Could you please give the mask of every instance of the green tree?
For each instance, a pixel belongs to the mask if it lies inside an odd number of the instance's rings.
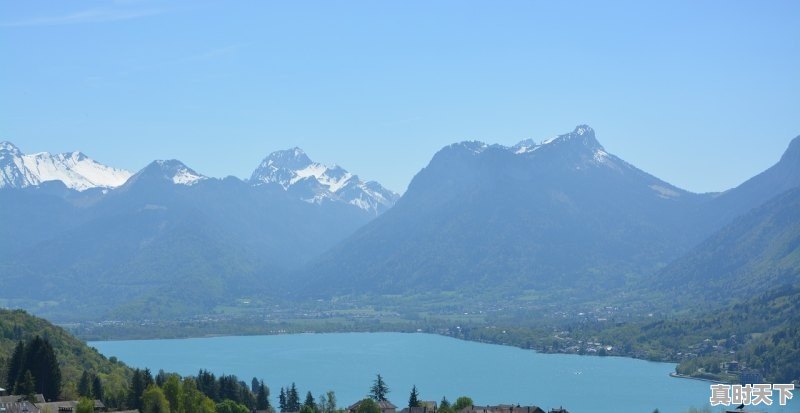
[[[224,400],[221,402],[216,404],[216,413],[250,413],[246,406],[237,403],[231,400]]]
[[[376,401],[387,401],[386,396],[390,391],[388,387],[379,373],[377,376],[373,384],[370,389],[370,398]]]
[[[256,410],[270,410],[269,395],[269,388],[261,381],[260,381],[257,388],[256,399]]]
[[[458,412],[467,407],[473,406],[475,404],[474,403],[472,399],[466,396],[461,396],[456,400],[452,407],[455,412]]]
[[[94,413],[94,402],[91,398],[83,396],[79,399],[77,404],[75,408],[75,413]]]
[[[303,406],[309,407],[310,408],[312,412],[316,412],[317,408],[317,406],[314,398],[311,392],[309,390],[306,395],[305,400]]]
[[[142,402],[141,401],[142,406],[141,413],[170,413],[170,405],[163,392],[160,388],[152,384],[144,391],[141,398]]]
[[[334,413],[336,410],[336,397],[333,391],[329,390],[324,394],[320,395],[319,400],[319,410],[323,413]]]
[[[164,381],[163,388],[163,392],[165,397],[169,403],[171,413],[184,413],[183,404],[184,397],[183,394],[183,386],[179,377],[175,374],[169,374]]]
[[[136,409],[141,411],[142,407],[142,396],[146,388],[146,380],[144,372],[139,369],[135,369],[131,381],[130,387],[128,393],[127,407],[131,409]]]
[[[198,390],[195,380],[190,378],[185,378],[182,384],[183,392],[183,401],[182,405],[185,413],[216,413],[216,406],[213,400]]]
[[[104,398],[104,392],[101,380],[99,376],[95,376],[93,380],[92,387],[92,393],[94,398],[98,400],[103,400]]]
[[[15,385],[16,394],[24,396],[27,400],[32,401],[34,400],[35,390],[35,380],[30,370],[25,370],[25,371]]]
[[[413,385],[410,393],[408,405],[409,408],[415,407],[419,407],[419,401],[418,396],[419,398],[418,392],[415,385]]]
[[[12,394],[19,394],[15,389],[15,385],[24,371],[23,367],[25,347],[23,341],[19,341],[16,346],[8,363],[8,369],[5,383],[8,387],[8,391]]]
[[[30,371],[34,378],[35,382],[35,392],[43,394],[45,400],[58,400],[61,390],[61,372],[53,349],[49,342],[37,335],[25,345],[24,358],[23,367]]]
[[[279,399],[279,408],[281,413],[283,413],[287,411],[287,402],[286,393],[283,387],[280,388]]]
[[[91,385],[92,379],[88,372],[84,370],[79,381],[77,390],[79,397],[92,398],[92,392]]]
[[[451,406],[450,402],[448,401],[446,397],[443,397],[439,404],[439,406],[438,413],[455,413],[455,411]]]
[[[298,412],[301,406],[298,392],[295,383],[292,384],[287,393],[286,400],[287,398],[286,407],[287,411],[294,412]]]
[[[381,413],[381,410],[376,401],[371,398],[366,398],[359,402],[355,413]]]

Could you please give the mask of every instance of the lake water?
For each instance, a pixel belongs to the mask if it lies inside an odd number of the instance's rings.
[[[411,386],[416,384],[422,400],[440,400],[444,395],[451,401],[462,395],[470,396],[476,404],[536,404],[545,410],[562,405],[572,413],[634,412],[651,413],[656,407],[663,413],[684,412],[691,407],[702,407],[707,404],[710,393],[708,382],[668,377],[675,364],[650,362],[626,358],[547,354],[505,346],[463,341],[437,335],[392,333],[343,333],[260,336],[243,336],[166,340],[113,341],[88,343],[107,356],[115,356],[132,367],[148,367],[155,373],[160,369],[185,375],[195,375],[201,367],[217,374],[234,374],[249,384],[252,377],[262,378],[271,390],[271,403],[276,404],[279,388],[295,382],[303,397],[308,389],[316,396],[328,390],[335,390],[339,407],[345,407],[365,396],[377,373],[382,375],[390,388],[389,399],[399,407],[406,407]],[[786,407],[760,405],[758,411],[781,412],[800,412],[800,391],[795,391],[795,401]]]

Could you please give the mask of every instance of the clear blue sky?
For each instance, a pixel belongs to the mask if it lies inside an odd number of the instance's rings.
[[[137,171],[153,159],[178,158],[205,175],[247,177],[268,152],[300,145],[317,162],[338,163],[353,172],[401,192],[438,148],[466,138],[508,144],[530,137],[539,140],[572,130],[577,123],[590,123],[607,150],[669,182],[696,192],[728,189],[774,163],[800,127],[800,1],[575,2],[547,1],[274,1],[0,1],[0,7],[0,138],[16,143],[24,152],[81,150],[104,163]]]

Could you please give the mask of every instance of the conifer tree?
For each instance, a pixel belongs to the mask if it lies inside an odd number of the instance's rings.
[[[374,382],[370,390],[370,398],[376,401],[387,401],[386,397],[390,390],[386,384],[383,380],[381,375],[377,373],[377,377]]]
[[[146,382],[145,373],[139,369],[135,369],[131,380],[131,384],[128,393],[127,408],[132,409],[141,410],[142,406],[141,401],[141,397],[147,387],[145,383]]]
[[[283,413],[287,411],[287,404],[286,393],[283,387],[280,388],[279,399],[279,409],[281,413]]]
[[[256,398],[256,410],[270,410],[269,395],[269,388],[261,380],[258,386]]]
[[[20,342],[15,349],[11,362],[7,379],[15,376],[14,380],[7,383],[14,383],[13,392],[17,394],[28,394],[16,388],[16,383],[27,382],[21,374],[26,371],[31,374],[34,385],[32,393],[41,393],[47,401],[53,401],[58,399],[61,389],[61,373],[59,365],[52,347],[48,341],[37,336],[24,344]]]
[[[9,389],[8,389],[11,394],[18,394],[15,389],[15,385],[19,379],[22,372],[23,372],[24,352],[25,351],[23,342],[19,341],[16,346],[8,363],[8,369],[5,383]]]
[[[312,391],[308,391],[303,405],[311,409],[311,411],[317,411],[317,406],[314,398],[311,392]]]
[[[16,393],[25,397],[29,401],[33,401],[35,393],[35,380],[30,370],[26,370],[20,377],[15,386]]]
[[[95,399],[99,400],[103,400],[104,398],[104,393],[101,380],[100,380],[99,376],[95,376],[92,385],[92,394],[94,398]]]
[[[298,392],[295,383],[293,382],[288,392],[287,397],[287,407],[288,411],[294,412],[298,412],[301,406]]]
[[[408,407],[410,408],[415,407],[419,407],[418,393],[415,385],[413,385],[412,388],[409,399]]]
[[[79,381],[77,390],[79,397],[92,398],[92,393],[91,384],[92,380],[88,372],[84,370]]]

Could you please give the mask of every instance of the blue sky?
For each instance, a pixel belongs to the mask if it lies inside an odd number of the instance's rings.
[[[2,1],[0,12],[0,139],[11,140],[25,152],[81,150],[101,162],[135,171],[154,159],[178,158],[205,175],[247,177],[265,155],[274,150],[300,146],[316,161],[339,164],[353,172],[400,192],[441,146],[469,138],[510,145],[524,138],[543,139],[572,130],[579,123],[591,124],[606,150],[667,181],[692,191],[717,191],[732,187],[776,162],[791,139],[800,134],[800,1],[609,2],[467,1],[248,1],[234,2],[121,0],[117,1]]]

